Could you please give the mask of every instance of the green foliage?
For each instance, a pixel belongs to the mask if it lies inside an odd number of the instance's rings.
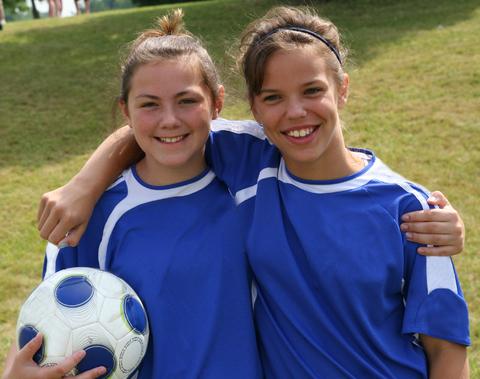
[[[480,289],[480,223],[478,219],[480,178],[480,73],[480,51],[477,40],[480,33],[480,7],[477,0],[403,0],[314,1],[323,14],[339,25],[353,53],[350,66],[351,94],[343,117],[347,127],[346,138],[349,145],[370,147],[390,166],[404,175],[433,189],[442,190],[460,211],[467,226],[467,243],[465,252],[455,260],[470,307],[473,347],[469,350],[473,378],[480,377],[480,299],[476,295]],[[31,289],[40,279],[44,243],[39,239],[35,224],[37,202],[42,193],[62,184],[78,170],[86,158],[111,128],[111,107],[118,88],[117,78],[119,50],[141,30],[152,25],[155,18],[173,6],[157,6],[99,13],[89,16],[8,23],[8,28],[0,34],[0,340],[0,371],[10,342],[13,337],[18,308]],[[229,118],[250,118],[248,107],[244,100],[241,80],[229,70],[232,62],[227,56],[240,30],[251,19],[264,13],[274,2],[267,0],[219,0],[180,4],[185,10],[187,27],[203,39],[220,67],[229,94],[223,116]]]
[[[14,13],[27,11],[29,9],[25,1],[26,0],[3,0],[4,7],[6,12],[14,14]]]
[[[141,6],[150,6],[164,4],[184,3],[188,1],[188,0],[137,0],[133,0],[134,3]],[[203,1],[201,0],[189,0],[190,1]]]

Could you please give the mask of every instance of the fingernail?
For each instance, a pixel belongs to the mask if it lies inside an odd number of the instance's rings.
[[[406,231],[408,230],[408,225],[406,224],[401,224],[400,226],[401,230],[405,232]]]
[[[103,366],[99,368],[99,374],[103,374],[107,372],[105,371],[107,371],[105,367],[103,367]]]
[[[407,239],[408,239],[412,238],[413,234],[409,232],[407,232],[406,235]]]
[[[58,248],[61,249],[66,248],[64,247],[69,247],[69,244],[68,243],[65,239],[63,240],[58,244]]]
[[[408,215],[402,215],[402,220],[405,221],[409,221],[410,220],[410,216]]]

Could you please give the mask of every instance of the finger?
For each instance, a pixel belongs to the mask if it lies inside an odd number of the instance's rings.
[[[450,204],[448,200],[442,192],[438,191],[433,191],[427,201],[430,205],[436,205],[440,207],[441,208],[445,208],[446,206],[450,206]]]
[[[417,250],[418,253],[422,255],[429,256],[450,256],[455,255],[461,252],[461,248],[460,250],[458,246],[433,246],[431,247],[426,246],[422,247],[419,247]]]
[[[43,335],[39,332],[35,337],[26,344],[19,352],[19,358],[23,360],[29,360],[27,361],[33,360],[33,358],[36,353],[41,347],[43,339]]]
[[[39,224],[46,207],[46,205],[47,199],[45,195],[43,195],[40,201],[37,212],[37,224]]]
[[[449,234],[426,234],[406,232],[406,236],[407,240],[418,243],[427,245],[444,246],[449,246],[458,241]]]
[[[61,241],[65,239],[69,236],[71,230],[77,226],[67,218],[62,218],[59,222],[53,229],[49,235],[48,240],[53,243],[57,244]],[[68,243],[68,239],[66,242]]]
[[[107,370],[106,369],[106,368],[102,366],[103,367],[98,367],[87,371],[77,376],[74,376],[78,379],[91,379],[96,378],[100,376],[105,374]]]
[[[40,229],[40,235],[43,239],[48,240],[50,235],[57,225],[60,220],[59,219],[56,215],[55,212],[50,212],[48,216],[44,222],[43,223]]]
[[[449,222],[456,218],[456,213],[453,209],[449,208],[443,209],[432,209],[406,213],[406,214],[402,215],[402,221],[407,222]]]
[[[410,223],[403,223],[399,226],[403,232],[410,232],[432,234],[448,234],[452,233],[452,227],[450,223],[446,222],[412,222]]]
[[[67,374],[83,359],[85,355],[85,351],[81,350],[74,353],[62,361],[57,365],[50,367],[44,369],[46,375],[57,378],[61,378]]]
[[[68,245],[69,246],[73,247],[77,246],[81,238],[85,231],[88,224],[87,223],[83,223],[69,231],[68,235],[65,239],[65,241]]]
[[[44,202],[43,208],[40,216],[38,220],[37,225],[38,230],[42,229],[46,221],[49,219],[53,205],[46,200],[42,199]],[[38,212],[39,214],[40,212],[40,207]]]

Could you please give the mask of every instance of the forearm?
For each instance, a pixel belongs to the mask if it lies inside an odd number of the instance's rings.
[[[130,129],[127,125],[116,131],[107,138],[102,143],[95,151],[82,168],[79,173],[72,178],[71,182],[82,186],[88,188],[92,195],[98,198],[104,191],[120,174],[123,170],[141,158],[143,153],[138,146]]]
[[[422,334],[421,339],[425,349],[428,360],[429,368],[429,379],[469,379],[469,367],[466,347],[446,341],[423,335]]]
[[[130,128],[126,126],[118,130],[107,138],[97,149],[77,175],[72,178],[66,185],[44,194],[40,202],[37,218],[40,235],[54,244],[65,243],[71,246],[76,246],[86,228],[94,206],[106,188],[112,184],[122,171],[141,158],[143,153],[137,145]]]

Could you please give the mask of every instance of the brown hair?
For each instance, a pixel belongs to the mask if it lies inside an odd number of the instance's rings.
[[[339,31],[333,23],[326,19],[322,18],[311,8],[284,7],[273,7],[265,16],[250,23],[241,35],[239,55],[237,59],[237,65],[244,77],[247,87],[249,101],[253,100],[254,96],[259,94],[263,83],[266,63],[271,55],[279,50],[286,50],[311,45],[315,46],[326,60],[327,65],[334,74],[338,85],[342,84],[344,73],[343,68],[347,55],[347,49],[342,45]],[[319,35],[328,41],[331,47],[308,33],[290,29],[282,28],[295,27],[305,29]],[[331,48],[337,50],[340,60],[336,57]]]
[[[131,81],[136,69],[141,65],[164,59],[173,59],[177,60],[181,58],[191,60],[196,64],[203,78],[204,84],[210,89],[213,101],[217,99],[220,82],[219,76],[216,68],[210,56],[200,41],[184,28],[183,17],[183,10],[177,9],[162,17],[157,19],[157,27],[152,29],[145,30],[131,43],[127,57],[124,60],[121,69],[121,89],[119,99],[127,103],[129,93],[131,86]]]

